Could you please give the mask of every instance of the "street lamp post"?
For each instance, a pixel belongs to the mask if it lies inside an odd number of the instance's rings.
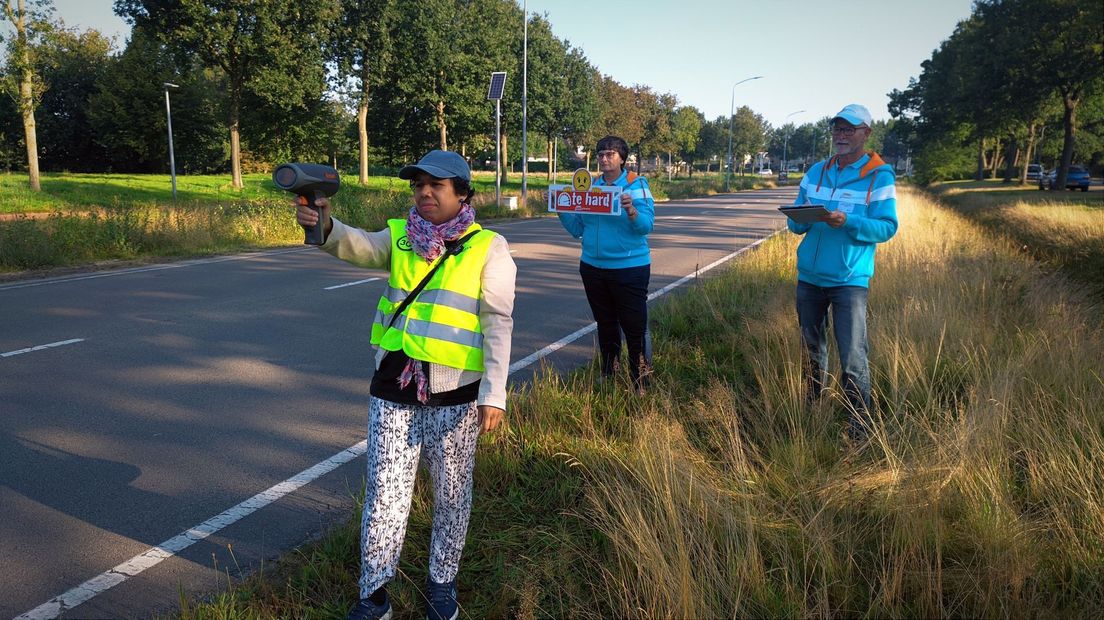
[[[728,153],[727,157],[728,161],[728,167],[726,171],[725,184],[725,192],[729,192],[729,180],[733,164],[732,143],[733,122],[734,112],[734,91],[736,86],[740,84],[748,81],[760,79],[765,76],[753,76],[737,82],[732,86],[730,104],[730,117],[729,128]]]
[[[523,209],[527,204],[527,161],[528,157],[527,146],[527,31],[528,23],[527,0],[523,0],[523,76],[522,99],[522,179],[521,199],[520,203]]]
[[[790,133],[788,132],[785,137],[784,142],[784,148],[781,174],[785,174],[788,172],[787,167],[787,158],[788,140]],[[784,120],[783,126],[786,124],[785,121],[792,116],[806,111],[804,110],[797,110],[799,111],[792,112],[785,117]]]
[[[174,84],[166,82],[163,84],[165,91],[165,98],[167,118],[168,144],[169,148],[172,196],[175,202],[177,195],[173,141],[173,137],[171,121],[171,113],[169,93],[169,88],[179,88]]]

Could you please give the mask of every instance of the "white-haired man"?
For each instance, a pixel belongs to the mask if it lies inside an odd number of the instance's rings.
[[[826,381],[828,315],[830,311],[842,369],[840,380],[849,408],[848,436],[854,439],[863,439],[870,429],[871,381],[869,368],[866,312],[869,281],[873,275],[876,244],[890,240],[897,230],[894,170],[877,153],[864,151],[865,144],[871,133],[871,115],[864,106],[851,103],[830,120],[835,155],[810,167],[801,182],[796,204],[820,204],[830,212],[813,223],[788,222],[789,231],[804,236],[797,251],[797,272],[796,305],[803,345],[803,364],[807,382],[806,398],[811,403],[819,398]]]

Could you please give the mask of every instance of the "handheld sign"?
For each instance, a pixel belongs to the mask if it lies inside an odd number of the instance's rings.
[[[621,205],[620,200],[621,188],[616,186],[592,186],[592,177],[589,171],[584,168],[579,168],[572,176],[572,186],[560,185],[549,186],[548,197],[548,212],[579,213],[601,215],[621,215]]]

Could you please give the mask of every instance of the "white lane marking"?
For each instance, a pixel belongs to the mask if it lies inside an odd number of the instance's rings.
[[[78,586],[19,616],[15,620],[35,620],[56,618],[63,612],[85,602],[170,557],[212,534],[277,500],[366,452],[366,441],[362,441],[247,500],[91,579]],[[509,375],[519,371],[596,329],[596,323],[592,323],[509,366]],[[703,274],[762,243],[785,229],[781,229],[696,271],[647,296],[650,301]]]
[[[527,367],[596,329],[596,323],[592,323],[510,365],[508,374],[512,374]],[[692,280],[739,255],[757,246],[786,229],[780,229],[768,236],[723,257],[689,275],[683,277],[652,293],[648,297],[649,302]]]
[[[510,365],[508,370],[508,374],[512,374],[525,368],[596,329],[596,322],[591,322],[590,324],[551,344]]]
[[[381,279],[378,277],[375,277],[366,279],[333,286],[327,287],[323,290],[332,290],[361,284],[375,281]]]
[[[72,282],[147,272],[196,266],[236,260],[246,260],[261,257],[308,251],[313,248],[294,248],[292,249],[204,259],[183,262],[97,273],[77,276],[52,278],[50,279],[6,285],[0,285],[0,291]]]
[[[32,347],[0,353],[0,358],[4,358],[45,349],[73,344],[84,341],[84,338],[77,338]]]
[[[322,476],[364,454],[366,450],[366,441],[361,441],[304,471],[163,542],[35,608],[17,617],[17,620],[33,620],[57,618],[62,612],[75,607],[170,557]]]
[[[758,246],[786,229],[779,229],[769,235],[726,256],[693,273],[683,277],[652,293],[648,297],[649,302],[668,292],[690,281],[745,252]]]

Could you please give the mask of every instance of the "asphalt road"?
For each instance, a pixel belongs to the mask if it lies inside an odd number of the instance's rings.
[[[296,248],[0,285],[0,567],[0,617],[143,617],[178,609],[179,590],[196,596],[226,588],[226,574],[247,573],[347,516],[363,480],[363,460],[355,446],[363,440],[371,361],[368,343],[372,311],[387,274],[358,269],[312,248]],[[593,354],[593,331],[563,342],[593,323],[578,276],[578,246],[552,217],[491,225],[508,239],[518,267],[511,381],[524,381],[543,363],[565,370],[587,361]],[[786,188],[659,204],[651,244],[653,255],[651,291],[658,291],[781,229],[785,223],[774,207],[792,201],[796,189]],[[536,362],[534,353],[555,350]]]

